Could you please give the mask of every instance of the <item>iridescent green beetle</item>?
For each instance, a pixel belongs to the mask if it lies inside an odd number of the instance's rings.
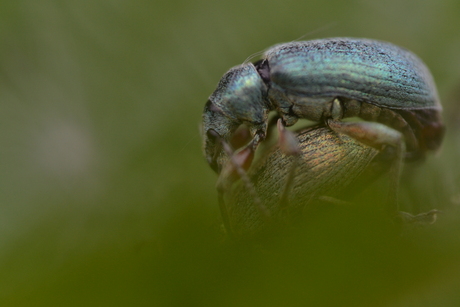
[[[444,130],[440,114],[442,110],[434,83],[429,70],[419,58],[409,51],[389,43],[366,39],[342,38],[332,38],[277,45],[267,50],[262,60],[237,66],[229,70],[222,78],[206,104],[203,115],[203,145],[206,158],[211,167],[219,174],[232,152],[225,149],[237,128],[244,123],[249,129],[252,140],[244,147],[250,157],[259,144],[266,136],[269,111],[277,111],[286,126],[292,125],[300,118],[326,123],[332,130],[346,134],[376,148],[386,145],[395,146],[402,156],[407,159],[417,159],[424,156],[426,151],[438,149],[441,143]],[[359,117],[369,122],[380,122],[389,129],[374,129],[372,125],[343,126],[342,118]],[[250,158],[244,158],[241,164],[245,170],[250,164]],[[396,130],[402,134],[398,140],[387,134],[393,135]],[[366,139],[361,139],[365,129]]]

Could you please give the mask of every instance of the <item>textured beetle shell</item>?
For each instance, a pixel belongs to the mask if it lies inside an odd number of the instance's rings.
[[[292,188],[289,194],[289,211],[302,210],[302,207],[322,196],[335,196],[341,193],[363,174],[372,165],[374,173],[369,171],[368,177],[375,177],[389,169],[385,167],[376,167],[383,165],[383,162],[372,162],[379,153],[376,149],[367,146],[345,135],[336,133],[325,127],[313,127],[300,132],[297,136],[300,144],[301,154],[297,166]],[[282,210],[280,200],[294,158],[285,156],[277,146],[266,155],[265,159],[251,169],[249,176],[262,203],[269,211],[274,221],[268,221],[263,218],[245,184],[241,181],[227,196],[227,210],[232,232],[238,235],[245,235],[263,232],[269,225],[276,220]]]
[[[409,51],[389,43],[372,40],[347,38],[332,38],[326,39],[288,43],[272,47],[266,52],[265,56],[270,66],[270,76],[272,85],[290,94],[311,97],[335,97],[340,96],[367,102],[382,107],[393,109],[419,109],[430,108],[441,109],[438,96],[434,82],[429,71],[425,65],[419,58]]]

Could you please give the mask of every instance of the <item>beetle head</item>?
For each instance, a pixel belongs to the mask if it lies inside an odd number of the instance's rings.
[[[266,130],[269,107],[266,100],[267,94],[267,87],[260,76],[253,64],[249,63],[238,66],[231,69],[223,76],[214,92],[210,97],[204,108],[202,132],[204,153],[209,164],[218,174],[228,159],[228,156],[222,146],[222,142],[228,143],[236,130],[241,124],[245,124],[248,128],[253,138],[257,135],[264,135]]]

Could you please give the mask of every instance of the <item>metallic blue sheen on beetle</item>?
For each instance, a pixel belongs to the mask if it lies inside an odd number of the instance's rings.
[[[325,122],[329,119],[339,120],[349,117],[360,117],[365,120],[379,122],[402,133],[406,144],[406,159],[417,159],[424,156],[426,151],[438,149],[442,140],[444,129],[441,119],[441,107],[433,79],[427,67],[417,56],[407,50],[389,43],[367,39],[343,38],[331,38],[276,45],[267,50],[261,60],[255,63],[246,63],[232,68],[223,76],[214,92],[206,103],[203,114],[203,147],[208,163],[218,173],[228,159],[228,152],[222,149],[221,141],[229,142],[235,131],[242,123],[249,128],[252,140],[248,145],[254,149],[266,136],[269,111],[277,111],[286,126],[292,126],[300,117],[319,122]],[[340,101],[339,108],[334,101]]]

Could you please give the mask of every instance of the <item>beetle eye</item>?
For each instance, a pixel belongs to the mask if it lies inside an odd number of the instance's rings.
[[[204,112],[210,112],[212,113],[217,112],[221,113],[222,112],[220,108],[215,105],[209,98],[205,105]]]
[[[208,138],[213,142],[217,142],[215,141],[220,138],[220,135],[213,129],[209,129],[206,133]]]

